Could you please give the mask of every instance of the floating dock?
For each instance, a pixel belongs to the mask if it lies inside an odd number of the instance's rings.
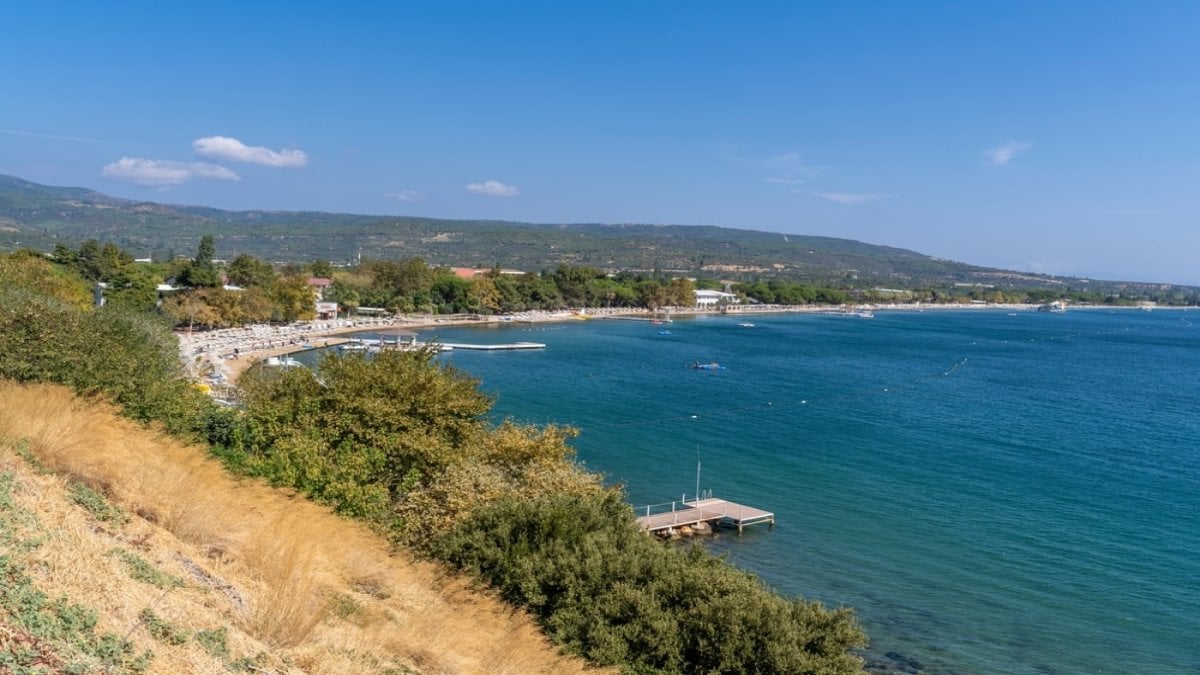
[[[685,526],[693,527],[702,523],[736,526],[740,534],[745,526],[764,523],[772,527],[775,522],[774,514],[767,511],[717,498],[710,498],[688,501],[671,502],[669,506],[670,510],[666,510],[667,504],[645,506],[637,509],[639,523],[644,530],[651,533],[673,530]]]
[[[546,345],[541,343],[527,342],[522,342],[502,344],[480,344],[458,343],[438,343],[444,348],[455,350],[500,351],[545,349]]]

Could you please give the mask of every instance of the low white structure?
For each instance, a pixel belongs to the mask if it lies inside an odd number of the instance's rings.
[[[695,303],[697,308],[711,308],[723,303],[726,304],[738,304],[741,300],[736,294],[713,290],[695,290]]]
[[[339,308],[338,303],[332,302],[316,301],[315,308],[317,318],[321,320],[327,320],[336,319]]]

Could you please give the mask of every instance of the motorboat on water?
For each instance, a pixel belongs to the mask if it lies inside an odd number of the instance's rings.
[[[755,324],[751,322],[739,322],[737,325],[740,327],[748,328],[755,327]]]
[[[715,362],[707,363],[694,362],[691,366],[692,369],[713,371],[724,370],[727,368]]]

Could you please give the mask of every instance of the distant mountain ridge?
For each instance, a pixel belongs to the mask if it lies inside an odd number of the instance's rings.
[[[433,264],[468,267],[500,266],[535,271],[565,264],[622,270],[641,270],[737,279],[784,277],[819,283],[909,288],[966,284],[1000,288],[1063,287],[1107,283],[981,267],[927,256],[910,250],[829,237],[774,233],[709,226],[580,223],[572,224],[541,224],[483,220],[460,220],[300,211],[230,211],[207,207],[172,205],[115,198],[89,189],[47,186],[0,174],[0,248],[29,247],[50,251],[56,243],[75,245],[86,239],[109,240],[138,255],[192,254],[201,235],[215,235],[219,257],[230,258],[243,251],[268,260],[314,260],[347,261],[359,257],[397,259],[418,256]],[[1155,284],[1120,284],[1156,288]]]

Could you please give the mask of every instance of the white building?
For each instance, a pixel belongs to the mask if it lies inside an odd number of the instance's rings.
[[[741,300],[736,294],[713,290],[694,290],[696,308],[711,308],[723,303],[726,304],[738,304]]]

